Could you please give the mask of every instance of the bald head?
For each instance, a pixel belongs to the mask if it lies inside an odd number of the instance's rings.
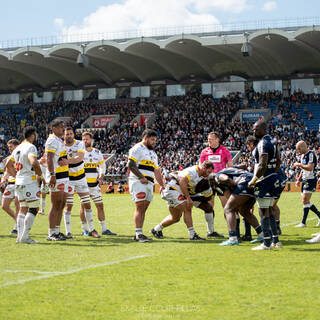
[[[261,139],[265,134],[266,136],[267,130],[267,123],[263,120],[259,120],[254,124],[253,128],[253,132],[255,137],[259,139]]]
[[[300,141],[296,144],[296,150],[301,154],[305,154],[308,150],[308,149],[307,145],[305,141],[302,140]]]

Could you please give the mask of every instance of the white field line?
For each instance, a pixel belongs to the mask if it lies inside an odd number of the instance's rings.
[[[23,284],[27,282],[37,280],[49,278],[62,275],[66,275],[75,273],[83,271],[89,269],[93,268],[97,268],[107,266],[129,261],[146,257],[148,257],[148,255],[143,255],[139,256],[135,256],[120,260],[106,262],[101,264],[91,265],[80,268],[75,269],[63,272],[45,272],[34,270],[35,271],[29,270],[26,271],[22,270],[12,270],[14,271],[7,270],[3,271],[6,272],[17,272],[15,273],[22,272],[20,273],[26,272],[43,273],[43,275],[26,279],[18,280],[19,281],[7,282],[5,283],[0,285],[0,287],[5,287],[13,285]]]
[[[297,224],[301,222],[301,218],[299,221],[297,221],[281,225],[281,227],[285,227]],[[308,221],[319,219],[316,217],[312,217],[314,218],[308,218]]]

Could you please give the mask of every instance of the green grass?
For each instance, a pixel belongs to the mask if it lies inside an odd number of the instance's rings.
[[[79,205],[75,205],[72,216],[72,230],[77,239],[54,243],[45,241],[48,225],[46,216],[38,216],[31,232],[32,237],[42,243],[38,245],[17,245],[14,238],[8,236],[13,226],[11,219],[1,209],[0,216],[0,319],[189,319],[319,319],[320,305],[320,273],[319,269],[320,255],[320,244],[306,244],[305,239],[310,238],[311,233],[317,232],[315,215],[310,211],[307,229],[293,229],[293,223],[300,221],[302,209],[300,193],[285,193],[280,201],[283,249],[265,252],[253,252],[250,244],[244,243],[237,247],[219,247],[217,239],[194,243],[188,240],[188,233],[183,222],[164,230],[165,240],[155,240],[151,243],[137,243],[132,240],[134,229],[132,221],[133,203],[128,195],[116,195],[104,196],[108,227],[119,235],[115,237],[106,237],[96,240],[80,236],[81,228],[78,215]],[[156,195],[147,215],[144,229],[146,233],[167,214],[166,203]],[[216,231],[227,234],[226,226],[220,204],[216,201]],[[193,214],[196,231],[204,237],[206,228],[202,212],[196,209]],[[320,208],[319,193],[313,195],[313,202]],[[100,231],[100,227],[96,219],[96,229]],[[39,274],[33,271],[49,272]]]

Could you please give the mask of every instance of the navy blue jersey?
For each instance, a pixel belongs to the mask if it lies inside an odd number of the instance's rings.
[[[304,165],[310,164],[314,164],[314,166],[313,170],[309,171],[304,169],[302,169],[302,179],[303,181],[316,178],[316,174],[317,158],[315,153],[311,150],[309,150],[306,154],[302,155],[301,159],[301,163]]]
[[[270,135],[265,135],[259,142],[258,144],[252,153],[255,160],[255,172],[258,164],[259,164],[260,156],[260,155],[265,154],[269,155],[268,156],[267,168],[264,174],[264,177],[268,177],[267,176],[276,172],[277,158],[277,146],[275,142]]]
[[[235,167],[230,167],[222,170],[217,173],[216,174],[217,179],[221,174],[225,174],[226,175],[230,178],[234,180],[238,177],[244,173],[248,172],[242,169],[239,169]]]
[[[248,173],[247,171],[233,167],[229,167],[222,170],[217,173],[216,174],[216,182],[218,182],[218,180],[219,176],[223,174],[228,176],[231,179],[235,181],[236,180],[241,176],[244,174]],[[230,188],[227,186],[221,183],[218,183],[217,187],[218,195],[223,195],[225,191],[229,190]]]

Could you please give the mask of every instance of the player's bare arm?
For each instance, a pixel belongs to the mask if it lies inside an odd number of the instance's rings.
[[[143,184],[147,184],[148,182],[148,181],[142,174],[139,170],[134,161],[130,159],[128,163],[128,167],[131,172],[139,178],[141,183]]]

